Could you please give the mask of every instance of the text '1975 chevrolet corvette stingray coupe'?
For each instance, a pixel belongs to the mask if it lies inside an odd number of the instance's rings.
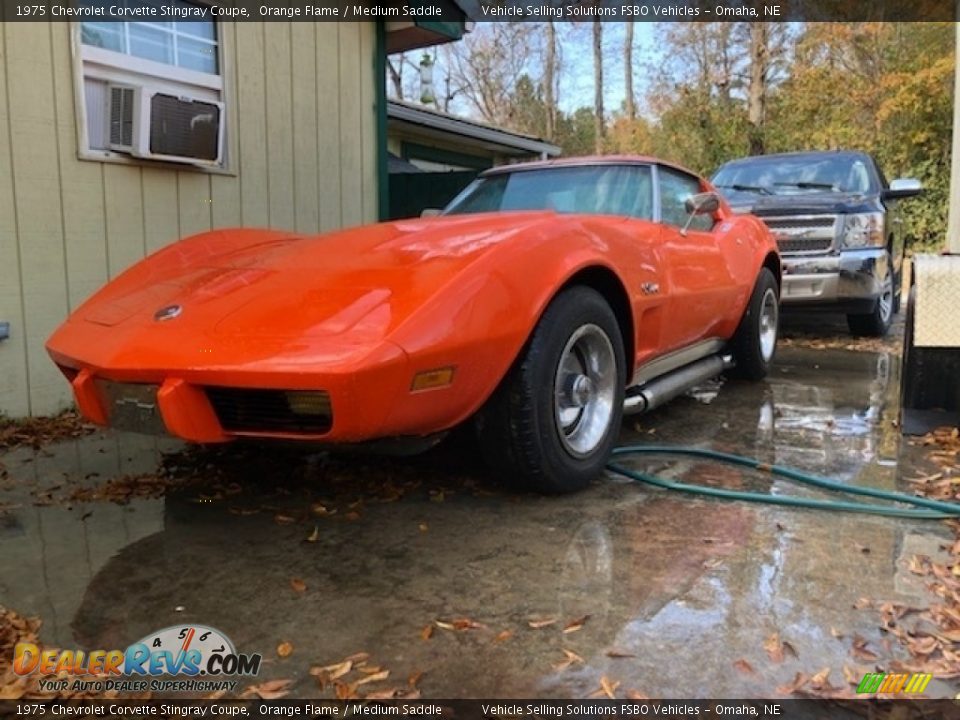
[[[126,429],[161,432],[199,443],[271,438],[337,445],[428,445],[448,430],[471,420],[482,451],[501,475],[544,493],[574,491],[601,473],[618,434],[622,413],[650,409],[726,369],[747,378],[763,378],[773,358],[777,339],[780,259],[767,227],[751,215],[735,215],[704,179],[652,158],[608,157],[511,165],[486,171],[437,217],[388,222],[316,236],[252,229],[217,230],[181,240],[139,262],[92,296],[49,338],[48,351],[71,383],[79,410],[94,423]]]

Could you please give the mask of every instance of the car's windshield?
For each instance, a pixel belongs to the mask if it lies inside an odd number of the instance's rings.
[[[837,155],[753,158],[727,164],[720,168],[713,178],[714,185],[730,199],[741,199],[745,196],[754,196],[823,193],[865,193],[871,190],[870,174],[864,158],[850,155]]]
[[[470,185],[448,205],[443,214],[460,214],[505,211],[534,210],[551,210],[564,213],[591,213],[626,216],[644,219],[652,219],[652,183],[650,165],[596,165],[595,166],[559,167],[509,172],[481,178]]]

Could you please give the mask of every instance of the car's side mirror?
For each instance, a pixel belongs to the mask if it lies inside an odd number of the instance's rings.
[[[441,214],[441,210],[437,208],[426,208],[421,211],[420,218],[430,218],[439,216]]]
[[[681,235],[686,235],[690,225],[695,217],[699,215],[711,215],[719,209],[720,205],[720,198],[718,194],[714,192],[705,192],[689,196],[685,202],[685,209],[688,215],[687,221],[681,230]]]
[[[914,178],[898,178],[891,182],[889,188],[882,191],[882,199],[900,199],[912,197],[921,194],[924,190],[921,182]]]

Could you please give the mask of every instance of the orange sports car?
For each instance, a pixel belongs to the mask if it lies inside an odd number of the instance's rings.
[[[245,437],[406,448],[430,445],[451,428],[472,420],[482,449],[497,470],[525,485],[548,493],[578,490],[602,471],[617,436],[622,413],[648,410],[726,369],[755,380],[766,374],[776,348],[781,261],[767,227],[751,215],[735,215],[706,181],[676,166],[646,157],[603,157],[512,165],[486,171],[437,217],[389,222],[316,236],[252,229],[216,230],[184,239],[139,262],[92,296],[50,338],[47,350],[71,383],[80,411],[93,422],[125,429],[167,433],[198,443],[219,443]]]

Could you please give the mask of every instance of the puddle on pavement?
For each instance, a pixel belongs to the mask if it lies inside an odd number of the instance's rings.
[[[921,605],[925,591],[905,569],[918,547],[934,553],[946,534],[939,524],[691,499],[608,478],[574,497],[548,498],[506,492],[471,470],[477,462],[457,443],[418,458],[335,457],[297,449],[248,446],[186,453],[174,442],[107,432],[33,451],[22,449],[0,456],[10,475],[0,486],[0,603],[43,619],[42,640],[60,647],[120,648],[156,629],[191,621],[219,628],[244,652],[261,652],[268,660],[261,678],[293,678],[293,696],[322,695],[308,669],[364,650],[392,676],[370,690],[405,685],[407,676],[420,672],[423,697],[583,697],[599,689],[601,675],[627,689],[663,697],[768,697],[800,671],[811,673],[830,666],[834,685],[843,685],[843,665],[857,672],[870,669],[849,654],[855,632],[883,659],[897,655],[880,636],[876,611],[852,609],[861,596]],[[787,349],[765,383],[722,382],[624,424],[621,441],[698,445],[792,466],[852,483],[894,489],[913,461],[894,426],[898,378],[895,358],[888,355]],[[123,505],[105,502],[33,504],[41,490],[63,499],[75,488],[158,471],[162,459],[165,470],[195,478],[161,498],[135,498]],[[688,479],[738,480],[696,463],[662,463],[663,470]],[[769,662],[762,643],[775,631],[798,651],[779,664]],[[434,621],[464,618],[483,624],[482,628],[421,634]],[[294,644],[292,656],[278,659],[275,649],[284,640]],[[566,648],[584,659],[561,670]],[[557,623],[535,630],[530,619],[557,618]],[[586,617],[581,629],[564,633],[567,624]],[[776,481],[774,492],[796,492],[795,487]],[[293,577],[307,585],[303,593],[290,587]],[[957,690],[942,686],[930,694],[953,695]]]

